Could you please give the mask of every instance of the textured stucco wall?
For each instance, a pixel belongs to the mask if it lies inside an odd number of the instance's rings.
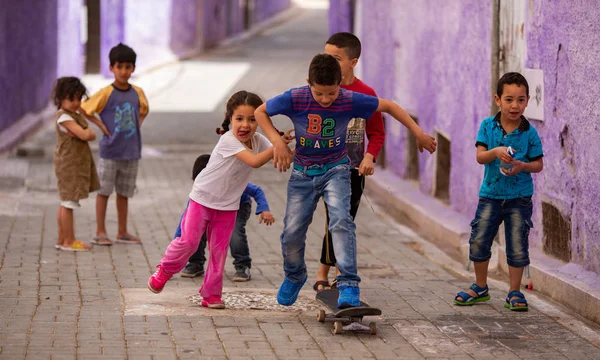
[[[199,28],[200,3],[196,0],[146,0],[142,2],[135,0],[127,0],[125,4],[125,28],[124,41],[136,51],[138,58],[136,66],[139,72],[165,63],[174,60],[195,50],[199,52],[201,44]]]
[[[420,126],[432,135],[437,129],[449,136],[451,141],[452,169],[450,182],[452,206],[459,211],[468,214],[473,213],[477,203],[476,199],[483,169],[474,161],[475,155],[474,140],[479,123],[490,111],[491,31],[492,11],[490,1],[473,0],[457,2],[383,0],[363,7],[363,54],[361,58],[364,80],[378,91],[379,95],[396,101],[419,119]],[[406,171],[406,129],[391,119],[387,120],[386,158],[388,166],[402,177]],[[420,188],[425,193],[431,193],[435,157],[428,154],[419,154]]]
[[[100,46],[101,66],[101,71],[103,75],[110,77],[111,75],[109,68],[110,63],[108,56],[111,48],[119,43],[125,41],[125,0],[101,0],[100,7],[100,26],[101,42]]]
[[[259,23],[266,20],[280,12],[286,9],[290,6],[291,0],[255,0],[255,8],[254,23]]]
[[[550,202],[566,215],[572,218],[572,260],[595,272],[600,272],[600,170],[598,166],[597,141],[600,137],[600,103],[598,99],[600,95],[600,68],[597,60],[600,54],[598,43],[600,7],[593,2],[561,0],[557,1],[535,0],[528,2],[527,19],[527,67],[543,69],[544,73],[544,122],[535,122],[543,143],[545,154],[545,169],[536,179],[536,205],[539,210],[541,200]],[[535,246],[541,246],[542,227],[540,210],[535,214],[535,227],[532,239]]]
[[[110,77],[108,55],[111,48],[120,42],[132,47],[137,52],[136,71],[142,71],[175,59],[196,49],[198,50],[201,44],[198,26],[201,4],[196,0],[149,0],[141,2],[136,0],[102,0],[101,7],[101,70],[104,75]]]
[[[243,31],[244,21],[244,9],[245,1],[204,0],[203,5],[203,35],[204,47],[209,48],[215,46],[220,42]],[[290,0],[254,0],[249,21],[251,26],[266,20],[289,7],[291,2]]]
[[[394,99],[419,118],[421,126],[431,134],[438,129],[449,135],[451,142],[452,162],[450,203],[453,208],[469,217],[473,216],[477,202],[477,195],[483,175],[483,167],[475,162],[474,141],[479,124],[490,112],[491,63],[493,10],[491,0],[482,1],[470,0],[443,2],[432,0],[413,1],[381,0],[363,7],[362,19],[363,65],[363,79],[377,90],[380,96]],[[600,8],[591,2],[562,0],[528,0],[526,12],[526,67],[544,70],[544,104],[545,122],[531,120],[541,136],[545,152],[545,170],[533,177],[536,185],[534,225],[530,238],[530,247],[541,249],[543,240],[541,202],[547,200],[572,220],[572,260],[590,270],[600,272],[600,172],[597,163],[595,140],[599,138],[600,92],[600,70],[596,60],[600,52],[597,43],[600,25],[596,20],[600,15]],[[401,177],[406,172],[405,129],[388,121],[386,145],[387,164]],[[434,156],[420,155],[420,189],[425,193],[431,193]],[[331,29],[343,29],[346,21],[330,13]],[[344,0],[332,0],[330,11],[338,11]]]
[[[84,56],[84,48],[81,42],[81,17],[83,0],[58,0],[58,5],[57,12],[58,20],[57,24],[58,28],[57,50],[57,68],[56,77],[69,76],[80,76],[84,71],[83,54]]]
[[[3,1],[0,16],[0,92],[2,96],[0,103],[0,132],[14,123],[27,113],[39,111],[48,104],[52,87],[57,74],[57,50],[58,46],[57,35],[57,0],[39,1],[35,0]]]
[[[329,26],[330,35],[339,32],[350,32],[352,28],[351,12],[351,8],[352,2],[349,0],[330,0],[329,10],[328,14]]]

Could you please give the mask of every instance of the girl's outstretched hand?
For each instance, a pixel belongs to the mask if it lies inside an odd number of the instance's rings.
[[[267,210],[268,211],[263,211],[259,216],[259,224],[263,223],[263,222],[268,226],[272,225],[275,221],[275,219],[271,212]]]
[[[287,130],[282,137],[285,143],[288,144],[292,142],[295,138],[295,135],[292,135],[292,132],[294,132],[294,130],[293,128]]]
[[[416,138],[418,148],[421,153],[424,149],[431,153],[435,152],[437,147],[437,144],[434,137],[424,132],[420,133]]]

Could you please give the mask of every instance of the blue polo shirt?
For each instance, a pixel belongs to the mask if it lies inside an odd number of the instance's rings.
[[[506,147],[511,146],[515,151],[515,159],[524,162],[531,162],[543,157],[542,143],[535,128],[529,122],[526,118],[522,116],[520,125],[512,132],[507,134],[502,127],[500,121],[500,112],[496,116],[485,118],[482,123],[478,132],[476,142],[476,146],[483,146],[489,150],[502,146]],[[494,199],[511,199],[532,196],[534,192],[534,188],[532,178],[529,172],[522,171],[518,174],[514,176],[504,176],[500,171],[500,160],[496,158],[494,161],[484,165],[484,178],[480,189],[479,196]]]

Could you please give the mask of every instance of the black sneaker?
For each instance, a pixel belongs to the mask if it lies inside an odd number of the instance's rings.
[[[188,263],[185,268],[181,271],[181,277],[192,278],[203,275],[204,273],[203,265],[196,263]]]
[[[233,276],[232,281],[237,282],[245,282],[251,280],[250,268],[246,267],[238,269],[237,268],[236,274]]]

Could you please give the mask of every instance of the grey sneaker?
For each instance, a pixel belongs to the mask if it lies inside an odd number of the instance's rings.
[[[188,263],[185,268],[181,271],[181,277],[192,278],[203,275],[205,272],[202,264],[194,263]]]
[[[232,279],[232,281],[237,282],[243,282],[250,281],[251,279],[250,268],[246,267],[238,269],[237,269],[236,273]]]

